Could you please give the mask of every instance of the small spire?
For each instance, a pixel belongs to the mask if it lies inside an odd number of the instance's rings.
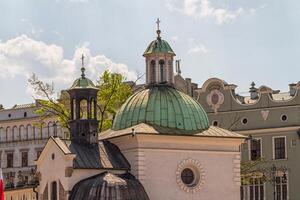
[[[157,38],[160,39],[161,38],[160,35],[161,31],[160,30],[160,26],[159,26],[161,21],[160,20],[158,17],[156,22],[157,26],[157,32],[156,30],[157,34]]]
[[[84,58],[85,58],[83,54],[82,55],[81,59],[82,63],[81,72],[82,72],[81,77],[84,78],[85,77],[85,73],[83,72],[85,72],[84,63]]]

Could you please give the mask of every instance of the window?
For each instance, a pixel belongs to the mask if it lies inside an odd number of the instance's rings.
[[[275,192],[276,200],[287,200],[287,194],[288,196],[287,187],[287,179],[286,175],[282,175],[284,176],[276,176],[275,179]]]
[[[261,158],[261,139],[254,139],[250,140],[250,159],[252,160],[256,160],[260,158]]]
[[[248,123],[248,119],[247,118],[243,118],[242,120],[242,124],[245,125]]]
[[[282,114],[284,115],[281,115],[281,121],[285,122],[285,120],[286,122],[288,118],[286,114]]]
[[[24,112],[24,117],[27,117],[27,112]]]
[[[13,153],[7,153],[7,168],[12,168],[13,166]]]
[[[264,195],[265,197],[264,193],[265,189],[264,191],[264,183],[262,179],[263,178],[253,178],[250,180],[249,191],[249,200],[264,200]]]
[[[195,179],[195,176],[193,171],[191,169],[187,168],[186,168],[181,172],[181,176],[182,182],[188,186],[191,186],[191,183],[192,185]]]
[[[53,134],[55,138],[57,135],[57,124],[55,122],[53,125]]]
[[[274,154],[274,159],[285,159],[286,157],[286,140],[285,142],[286,138],[284,137],[275,137],[274,139],[273,137],[273,142],[274,150],[273,148]]]
[[[28,153],[29,152],[26,151],[22,152],[22,164],[21,162],[22,166],[23,167],[27,167],[28,165]]]
[[[51,183],[51,200],[57,200],[57,182],[55,181]]]
[[[164,64],[164,61],[162,60],[159,61],[160,71],[160,82],[164,82],[165,80]]]
[[[218,126],[218,121],[213,121],[212,125],[213,123],[213,126]]]
[[[156,81],[156,75],[155,62],[156,61],[152,60],[150,66],[150,70],[151,74],[150,72],[150,77],[152,77],[150,82],[153,83]]]

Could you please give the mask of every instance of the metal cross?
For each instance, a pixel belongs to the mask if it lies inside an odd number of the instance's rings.
[[[82,55],[81,59],[82,61],[82,66],[81,70],[82,74],[81,75],[83,79],[85,77],[84,70],[85,72],[84,63],[84,58],[85,58],[83,54]]]
[[[160,28],[159,25],[161,21],[160,20],[158,17],[156,22],[157,26],[157,30],[161,29]]]
[[[84,67],[84,58],[85,58],[83,54],[82,55],[81,59],[82,61],[82,67]]]

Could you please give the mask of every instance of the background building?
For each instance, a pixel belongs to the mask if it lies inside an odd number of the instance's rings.
[[[229,84],[222,80],[215,78],[206,80],[199,90],[198,100],[201,104],[207,113],[211,124],[215,126],[226,128],[250,137],[246,144],[242,144],[242,161],[247,161],[256,160],[262,158],[266,160],[266,164],[257,168],[258,174],[255,175],[249,185],[243,187],[242,194],[242,199],[249,200],[254,200],[273,199],[275,193],[276,200],[284,200],[288,199],[293,200],[300,199],[300,194],[297,187],[300,183],[300,165],[298,158],[300,151],[300,145],[299,141],[300,133],[300,93],[299,95],[300,84],[290,84],[290,92],[282,93],[265,86],[256,88],[254,83],[251,84],[249,96],[242,96],[235,93],[236,85]],[[267,182],[262,181],[266,177],[271,179]]]
[[[34,111],[37,107],[36,103],[28,104],[16,105],[9,109],[0,109],[0,164],[3,172],[6,194],[6,199],[11,200],[10,195],[23,197],[23,194],[28,200],[36,196],[33,193],[32,189],[36,184],[35,173],[36,167],[34,162],[39,156],[46,142],[50,136],[57,136],[63,138],[67,135],[66,134],[59,125],[56,118],[50,116],[45,119],[34,113]],[[31,189],[32,194],[27,192]],[[19,190],[23,188],[25,190]]]

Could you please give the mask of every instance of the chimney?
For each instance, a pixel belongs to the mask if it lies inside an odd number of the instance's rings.
[[[294,87],[298,84],[292,83],[290,84],[289,85],[289,92],[290,96],[294,96],[296,93],[296,87]]]

